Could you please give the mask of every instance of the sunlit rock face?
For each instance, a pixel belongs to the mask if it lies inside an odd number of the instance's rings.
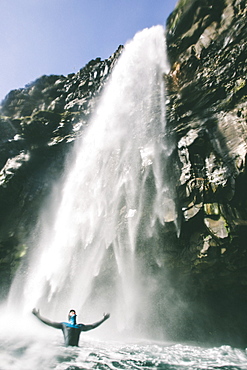
[[[247,102],[246,71],[247,39],[246,18],[247,12],[246,1],[234,0],[185,0],[181,0],[167,22],[167,37],[169,57],[171,62],[171,71],[168,77],[169,89],[169,97],[167,117],[170,132],[177,144],[174,157],[177,166],[175,180],[177,185],[178,206],[181,219],[181,231],[179,239],[181,251],[181,258],[178,263],[180,275],[191,279],[191,289],[195,295],[191,300],[211,309],[213,324],[211,328],[212,336],[217,332],[231,332],[232,337],[238,335],[246,340],[246,322],[245,317],[247,302],[247,203],[246,199],[247,179],[246,175],[247,127]],[[201,317],[197,317],[199,323],[205,321],[202,308],[195,313],[201,312]]]
[[[43,76],[21,89],[11,91],[1,104],[0,117],[0,126],[1,132],[0,145],[0,278],[1,284],[0,295],[4,296],[8,290],[9,285],[22,257],[26,254],[27,247],[24,242],[36,223],[40,208],[55,182],[64,170],[66,156],[76,138],[82,135],[99,96],[112,69],[122,50],[121,46],[110,58],[103,61],[99,58],[91,61],[77,73],[66,76]]]

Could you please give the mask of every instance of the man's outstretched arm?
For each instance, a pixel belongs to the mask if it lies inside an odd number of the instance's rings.
[[[99,326],[110,317],[110,316],[109,312],[108,314],[104,314],[102,319],[99,321],[95,323],[86,325],[82,324],[81,323],[82,327],[81,325],[81,331],[87,331],[97,328]]]
[[[62,324],[58,322],[53,322],[43,317],[41,317],[41,316],[38,309],[34,308],[32,311],[33,314],[42,322],[47,325],[58,329],[62,329]]]

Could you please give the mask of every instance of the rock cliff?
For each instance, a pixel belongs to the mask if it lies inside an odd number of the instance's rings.
[[[167,116],[169,131],[175,142],[174,159],[176,163],[176,173],[175,178],[177,193],[177,204],[181,222],[179,241],[181,257],[177,259],[177,268],[182,278],[178,289],[187,278],[190,282],[184,291],[190,308],[187,314],[188,320],[191,324],[191,338],[203,337],[207,340],[218,337],[221,342],[236,340],[246,344],[246,324],[245,315],[247,304],[247,207],[246,199],[247,179],[246,175],[247,121],[246,51],[247,46],[246,13],[246,1],[234,0],[181,0],[167,22],[167,35],[168,51],[171,64],[171,71],[167,79],[169,87],[169,100],[167,108]],[[186,325],[185,336],[189,333]]]
[[[167,168],[172,168],[170,176],[176,192],[177,221],[179,233],[169,223],[160,226],[165,263],[170,272],[169,277],[174,290],[178,293],[182,310],[178,313],[176,329],[164,312],[164,328],[172,340],[192,340],[243,345],[247,344],[247,330],[245,316],[247,304],[247,202],[245,193],[247,185],[246,154],[247,150],[246,55],[247,36],[246,25],[246,0],[180,0],[167,22],[166,38],[171,68],[170,73],[164,77],[168,86],[167,107],[167,120],[168,134],[173,144],[173,151]],[[55,181],[64,170],[66,155],[76,137],[82,135],[100,93],[121,51],[121,46],[112,57],[104,61],[97,59],[90,62],[76,74],[65,76],[43,76],[23,89],[11,91],[2,103],[0,114],[1,137],[0,142],[0,261],[1,297],[5,296],[17,267],[27,248],[25,242],[36,223],[40,208]],[[157,270],[160,266],[151,266]]]

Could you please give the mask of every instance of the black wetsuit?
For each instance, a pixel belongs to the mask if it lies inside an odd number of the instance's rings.
[[[76,325],[72,325],[68,323],[64,322],[62,323],[61,324],[61,328],[63,332],[65,343],[66,346],[78,346],[80,335],[81,331],[87,331],[82,329],[87,326],[86,325],[80,324]]]
[[[36,312],[35,315],[38,319],[47,325],[48,325],[57,329],[61,329],[63,333],[65,342],[65,346],[78,346],[79,342],[80,334],[83,331],[88,331],[93,329],[97,327],[103,323],[109,316],[107,315],[104,316],[103,319],[93,324],[86,325],[82,324],[75,324],[73,325],[69,323],[63,322],[53,322],[40,316],[39,312]]]

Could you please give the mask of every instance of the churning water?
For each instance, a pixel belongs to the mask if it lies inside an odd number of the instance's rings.
[[[5,347],[0,353],[0,370],[47,370],[51,369],[62,370],[78,370],[97,369],[106,370],[129,369],[148,370],[146,369],[167,370],[238,370],[247,368],[247,355],[246,351],[225,346],[217,348],[207,348],[177,344],[173,344],[169,345],[160,343],[129,343],[109,342],[105,343],[88,340],[87,342],[81,341],[81,348],[63,347],[57,343],[47,344],[47,338],[39,341],[32,340],[9,342],[4,343]]]
[[[11,289],[8,304],[1,316],[0,347],[0,370],[57,369],[61,370],[92,369],[247,369],[246,352],[229,347],[203,348],[178,344],[166,344],[166,333],[161,324],[161,316],[167,315],[170,322],[175,321],[176,311],[180,310],[179,300],[173,300],[173,305],[169,304],[171,296],[167,282],[165,265],[157,226],[167,222],[177,224],[173,196],[166,169],[167,158],[170,154],[170,144],[166,140],[165,91],[164,74],[170,69],[167,62],[163,27],[157,26],[138,33],[132,41],[127,44],[114,69],[88,128],[83,137],[76,145],[63,178],[55,187],[49,205],[44,209],[32,239],[33,249],[18,273]],[[79,348],[66,348],[62,346],[62,334],[51,328],[43,326],[30,314],[33,307],[39,307],[43,315],[55,321],[65,321],[68,310],[72,308],[77,310],[79,321],[94,322],[101,318],[103,312],[109,311],[112,317],[95,331],[83,334]],[[140,342],[144,338],[160,338],[160,342]]]

